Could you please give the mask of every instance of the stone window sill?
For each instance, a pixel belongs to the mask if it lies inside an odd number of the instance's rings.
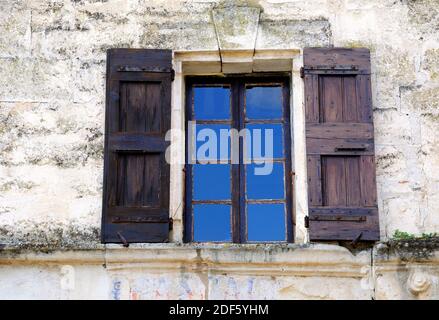
[[[355,255],[344,248],[336,245],[318,244],[308,244],[304,245],[292,244],[185,244],[168,243],[164,244],[132,244],[127,248],[114,244],[101,245],[92,249],[71,249],[55,250],[48,252],[22,251],[20,252],[11,248],[6,248],[0,251],[0,265],[10,264],[78,265],[83,264],[102,265],[111,270],[138,268],[155,269],[159,272],[172,269],[201,270],[221,272],[229,272],[247,275],[251,274],[304,275],[327,275],[353,277],[364,277],[365,268],[370,267],[371,259],[371,251],[367,250]]]

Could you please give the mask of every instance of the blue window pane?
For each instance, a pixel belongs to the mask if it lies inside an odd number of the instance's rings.
[[[192,166],[193,170],[193,198],[196,200],[226,200],[231,199],[231,165],[225,164],[196,164]]]
[[[270,163],[256,164],[252,164],[246,165],[246,179],[247,199],[284,199],[284,168],[282,163],[268,162]]]
[[[246,89],[246,117],[249,119],[278,119],[282,118],[282,87],[253,87]]]
[[[247,208],[248,216],[248,241],[286,241],[285,224],[285,215],[284,204],[248,204]]]
[[[193,89],[194,95],[194,119],[201,120],[219,120],[230,119],[230,89],[221,87],[196,87]]]
[[[282,158],[284,154],[283,141],[283,128],[282,124],[247,124],[246,129],[250,130],[246,132],[246,148],[245,154],[247,160],[265,158],[265,159],[272,158]],[[247,136],[250,135],[250,138]]]
[[[196,124],[195,135],[192,140],[196,147],[192,151],[192,159],[200,161],[210,162],[227,161],[231,155],[231,151],[230,125],[222,124]]]
[[[221,241],[223,242],[231,240],[231,206],[229,205],[205,204],[193,205],[194,217],[194,241]]]

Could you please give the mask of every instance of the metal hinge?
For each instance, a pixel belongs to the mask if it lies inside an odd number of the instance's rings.
[[[359,70],[359,66],[357,65],[315,65],[313,66],[307,66],[306,69],[310,71],[313,70],[331,70],[350,71],[357,71]]]
[[[170,231],[173,230],[173,218],[169,218],[169,229]]]
[[[300,77],[303,78],[304,78],[304,67],[301,67],[300,70]]]
[[[174,81],[175,77],[175,70],[173,69],[171,69],[171,81]]]
[[[340,215],[335,214],[333,215],[326,214],[322,214],[320,215],[312,215],[312,217],[307,219],[314,221],[339,221],[360,222],[364,222],[368,219],[367,218],[366,216],[360,216]]]
[[[353,242],[352,240],[351,245],[355,248],[358,243],[360,240],[363,234],[363,232],[360,232],[354,240],[353,238]]]
[[[142,66],[144,67],[125,65],[120,65],[122,66],[117,66],[117,71],[120,72],[154,72],[152,73],[159,72],[157,73],[165,72],[169,72],[169,68],[167,67],[147,66]]]
[[[121,232],[117,232],[117,234],[123,244],[124,247],[129,247],[129,244],[125,237],[123,236]]]
[[[309,216],[305,216],[304,219],[305,224],[305,228],[309,228]]]

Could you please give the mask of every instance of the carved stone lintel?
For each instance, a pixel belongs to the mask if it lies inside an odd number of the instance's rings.
[[[217,36],[222,65],[222,72],[227,73],[247,73],[252,72],[253,64],[253,58],[259,21],[260,8],[250,7],[227,7],[213,10],[213,20]],[[238,56],[240,62],[238,63],[235,61]],[[247,61],[244,63],[241,61]]]
[[[259,20],[260,9],[253,7],[229,7],[214,9],[213,12],[213,20],[218,40],[218,43],[220,50],[254,50],[256,39]]]

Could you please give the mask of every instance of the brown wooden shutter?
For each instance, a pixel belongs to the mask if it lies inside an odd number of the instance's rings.
[[[376,195],[376,180],[374,158],[374,146],[370,70],[370,54],[368,49],[360,48],[353,49],[337,48],[305,48],[304,53],[304,66],[303,73],[305,85],[306,134],[309,201],[309,212],[308,223],[311,240],[379,240],[379,225]]]
[[[165,160],[165,152],[168,144],[165,140],[165,134],[170,128],[171,104],[172,52],[168,50],[124,49],[112,49],[107,52],[106,124],[105,139],[104,181],[102,236],[102,241],[106,243],[155,242],[167,242],[170,224],[169,213],[169,191],[170,185],[169,166]]]

